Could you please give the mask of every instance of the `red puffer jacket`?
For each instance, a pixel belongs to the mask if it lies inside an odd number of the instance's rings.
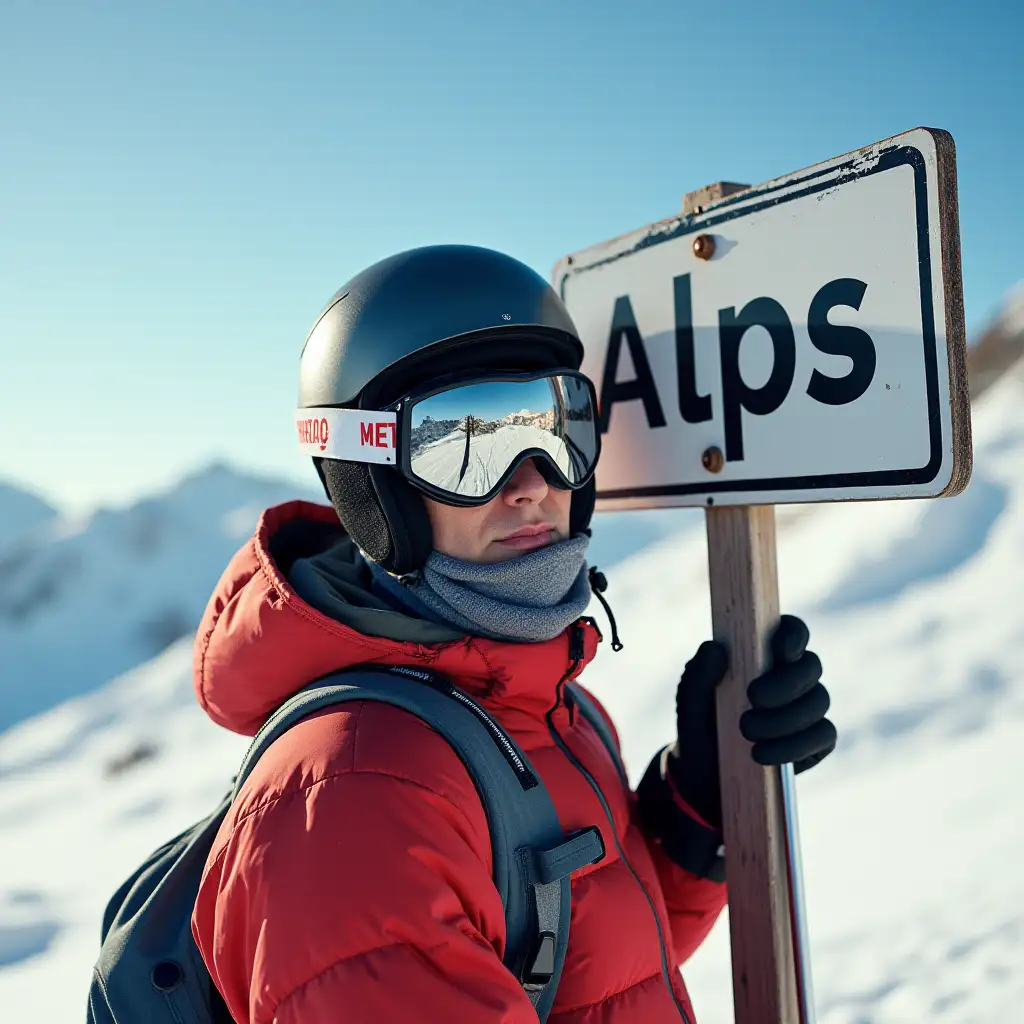
[[[262,757],[223,824],[207,863],[193,917],[194,938],[236,1021],[254,1024],[336,1024],[341,1021],[421,1021],[469,1024],[524,1024],[537,1018],[526,995],[501,962],[505,938],[503,909],[492,879],[490,841],[484,809],[462,762],[442,738],[414,716],[390,706],[366,703],[328,710],[295,726]],[[573,875],[571,928],[566,963],[551,1016],[552,1023],[655,1024],[695,1020],[678,968],[704,939],[725,903],[725,886],[696,878],[670,862],[658,841],[642,834],[633,794],[624,787],[598,735],[564,700],[564,680],[575,677],[596,652],[599,634],[583,619],[584,657],[571,659],[568,633],[541,643],[507,643],[471,638],[428,645],[365,635],[302,601],[286,578],[287,565],[326,534],[341,535],[333,509],[298,502],[265,511],[255,537],[232,559],[208,605],[196,641],[194,672],[198,699],[213,720],[235,731],[252,735],[276,706],[306,683],[331,671],[360,663],[427,665],[476,697],[522,746],[546,784],[566,832],[595,824],[602,830],[607,856]],[[580,768],[597,781],[610,815]],[[557,730],[573,758],[556,747],[551,730]]]

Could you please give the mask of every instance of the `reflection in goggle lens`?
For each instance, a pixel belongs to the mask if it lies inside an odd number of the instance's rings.
[[[592,468],[597,448],[595,419],[590,387],[580,378],[554,374],[534,381],[483,382],[461,386],[417,402],[411,410],[410,459],[413,476],[439,490],[467,497],[481,497],[490,492],[520,453],[532,449],[546,453],[572,487],[580,484]]]

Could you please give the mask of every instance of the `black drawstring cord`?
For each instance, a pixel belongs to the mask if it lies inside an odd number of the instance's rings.
[[[603,597],[603,593],[608,587],[606,576],[595,567],[591,567],[589,571],[589,582],[593,592],[603,606],[610,623],[612,635],[611,641],[613,651],[619,652],[623,647],[618,635],[616,622],[611,608],[607,600]]]

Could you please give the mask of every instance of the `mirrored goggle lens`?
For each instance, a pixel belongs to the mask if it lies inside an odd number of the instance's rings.
[[[509,467],[526,451],[546,453],[569,487],[581,486],[594,466],[597,449],[596,421],[591,389],[585,379],[566,375],[554,375],[531,381],[484,382],[469,384],[420,400],[411,409],[409,448],[411,472],[415,478],[444,492],[467,497],[483,497],[493,490]]]

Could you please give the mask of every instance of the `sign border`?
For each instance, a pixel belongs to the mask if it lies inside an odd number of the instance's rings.
[[[597,501],[696,495],[708,495],[707,504],[714,505],[713,495],[784,491],[919,485],[935,480],[944,462],[937,353],[926,158],[917,146],[897,142],[899,135],[888,145],[878,143],[877,160],[866,160],[864,149],[788,177],[748,189],[715,203],[706,214],[679,218],[673,226],[650,231],[628,249],[574,267],[571,257],[558,285],[563,303],[569,278],[656,245],[707,230],[732,220],[901,166],[910,166],[914,172],[917,243],[930,447],[929,460],[924,466],[908,469],[711,481],[688,484],[664,484],[596,491]],[[963,325],[956,204],[955,158],[951,154],[953,139],[945,132],[925,128],[936,147],[936,183],[939,193],[952,191],[952,215],[943,216],[943,203],[939,201],[940,252],[947,278],[945,319],[951,395],[955,404],[966,383],[962,338]],[[968,435],[958,444],[957,411],[954,407],[950,421],[952,458],[951,478],[942,495],[960,493],[970,479],[970,413],[966,419]],[[961,455],[967,451],[966,466]]]

